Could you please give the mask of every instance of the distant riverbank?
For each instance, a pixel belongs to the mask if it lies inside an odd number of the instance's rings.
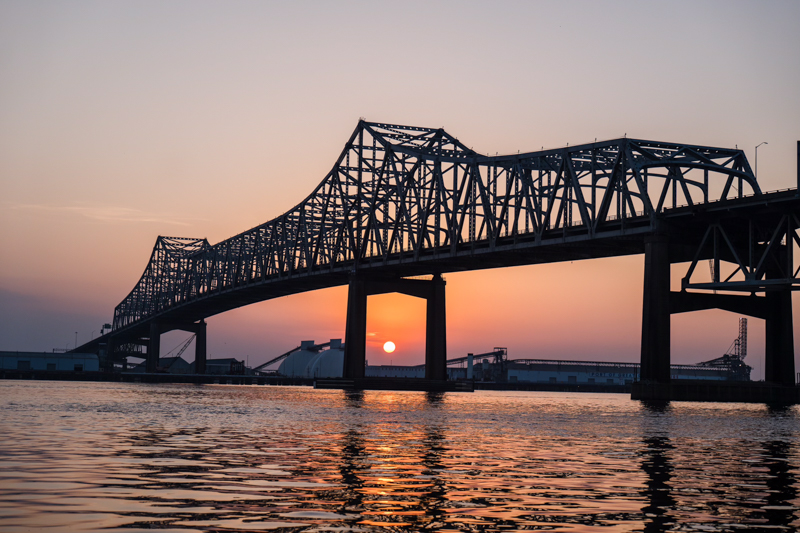
[[[115,382],[124,383],[177,383],[247,385],[296,386],[314,386],[314,379],[291,378],[275,376],[227,375],[207,375],[156,373],[148,374],[89,372],[69,372],[1,370],[0,379],[27,380]],[[474,390],[514,390],[566,392],[585,392],[630,393],[631,385],[581,384],[558,383],[495,382],[482,381],[474,381]]]

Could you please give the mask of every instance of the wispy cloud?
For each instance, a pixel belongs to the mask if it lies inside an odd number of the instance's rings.
[[[12,204],[10,209],[29,211],[43,211],[57,213],[69,213],[104,222],[119,222],[152,223],[186,226],[190,225],[187,220],[127,207],[109,206],[65,206],[34,204]]]

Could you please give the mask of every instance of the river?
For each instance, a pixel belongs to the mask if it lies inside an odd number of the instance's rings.
[[[294,387],[91,383],[6,380],[0,383],[0,531],[195,531],[503,531],[542,530],[552,532],[794,530],[800,523],[798,488],[798,409],[744,404],[688,403],[648,406],[620,394],[478,391],[474,393],[352,392]]]

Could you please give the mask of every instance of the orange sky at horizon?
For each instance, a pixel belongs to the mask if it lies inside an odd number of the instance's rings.
[[[796,186],[796,142],[800,137],[800,35],[800,3],[675,2],[669,8],[632,2],[497,2],[419,2],[399,11],[388,4],[297,2],[286,4],[179,0],[161,4],[84,1],[46,4],[9,0],[0,6],[0,350],[48,350],[73,346],[94,336],[140,277],[158,235],[208,238],[212,244],[280,215],[307,196],[331,168],[361,116],[368,120],[443,128],[481,153],[516,153],[622,136],[744,149],[752,165],[758,143],[759,182],[765,191]],[[508,347],[510,357],[637,361],[641,330],[642,256],[446,274],[449,357]],[[209,318],[209,357],[236,357],[257,365],[311,338],[319,342],[344,336],[346,286],[266,301]],[[407,296],[383,295],[369,298],[369,363],[421,363],[424,356],[424,302]],[[736,335],[738,315],[717,310],[672,316],[672,361],[692,363],[722,355]],[[763,354],[763,321],[750,319],[750,362],[757,378]],[[162,338],[163,354],[189,335],[175,332]],[[800,301],[794,296],[795,343],[800,354]],[[673,285],[684,274],[686,265],[672,265]],[[386,355],[380,346],[394,340],[398,350]]]

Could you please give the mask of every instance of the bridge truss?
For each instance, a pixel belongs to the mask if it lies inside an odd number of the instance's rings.
[[[493,156],[479,154],[443,130],[360,122],[330,172],[305,200],[281,216],[212,246],[204,239],[159,237],[146,270],[130,294],[115,308],[113,330],[127,329],[158,315],[167,316],[173,310],[227,294],[293,278],[389,268],[407,275],[496,266],[489,257],[493,253],[506,253],[503,265],[509,264],[509,254],[530,250],[521,263],[554,261],[541,246],[571,246],[576,258],[642,252],[641,243],[626,243],[623,237],[657,231],[667,213],[762,194],[742,151],[626,138],[515,155]],[[255,301],[256,297],[214,308],[216,312]],[[609,251],[581,252],[581,248],[604,245]]]

